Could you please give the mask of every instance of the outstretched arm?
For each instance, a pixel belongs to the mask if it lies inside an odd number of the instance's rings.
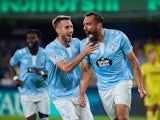
[[[87,89],[90,76],[91,72],[91,67],[90,63],[82,63],[82,75],[80,83],[80,96],[79,100],[80,98],[79,103],[80,107],[85,107],[86,104],[85,95]]]
[[[137,82],[138,88],[138,92],[140,93],[140,97],[143,98],[146,96],[146,92],[144,88],[143,79],[141,71],[140,66],[137,59],[136,58],[133,52],[129,54],[128,53],[127,57],[130,62],[131,65],[134,72],[135,78]]]

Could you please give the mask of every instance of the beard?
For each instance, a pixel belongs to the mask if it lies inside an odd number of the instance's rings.
[[[27,45],[30,50],[34,49],[39,45],[35,44],[27,44]]]
[[[72,40],[68,40],[64,34],[62,37],[62,40],[69,46],[71,45],[69,45],[71,41]]]
[[[90,41],[91,45],[95,45],[98,41],[98,32],[96,31],[92,31],[94,32],[89,32],[87,33],[89,38],[89,43]]]

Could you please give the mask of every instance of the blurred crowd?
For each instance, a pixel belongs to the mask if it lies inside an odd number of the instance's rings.
[[[25,40],[12,40],[4,39],[0,39],[0,86],[13,86],[13,82],[10,74],[8,70],[8,64],[10,59],[15,51],[20,48],[24,47],[26,43],[25,44]]]
[[[12,78],[11,77],[10,73],[8,71],[8,65],[9,61],[13,54],[16,50],[25,46],[25,40],[13,40],[0,39],[0,86],[13,86]],[[131,44],[132,42],[134,52],[140,64],[141,65],[146,62],[147,54],[150,49],[156,49],[159,57],[159,62],[160,60],[160,38],[155,39],[151,38],[148,38],[144,39],[137,39],[131,40]],[[95,83],[96,79],[94,75],[95,74],[92,74],[90,82],[90,86],[95,86]]]

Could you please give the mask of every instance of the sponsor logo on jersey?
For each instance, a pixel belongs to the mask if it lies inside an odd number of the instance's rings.
[[[96,63],[98,67],[104,67],[111,66],[112,65],[112,61],[111,60],[107,58],[102,57],[98,60],[97,61]]]

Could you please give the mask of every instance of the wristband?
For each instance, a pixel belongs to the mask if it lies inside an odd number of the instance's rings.
[[[45,72],[44,71],[40,71],[40,73],[43,77],[45,74]]]
[[[16,81],[18,78],[18,76],[14,76],[13,79],[13,81]]]

